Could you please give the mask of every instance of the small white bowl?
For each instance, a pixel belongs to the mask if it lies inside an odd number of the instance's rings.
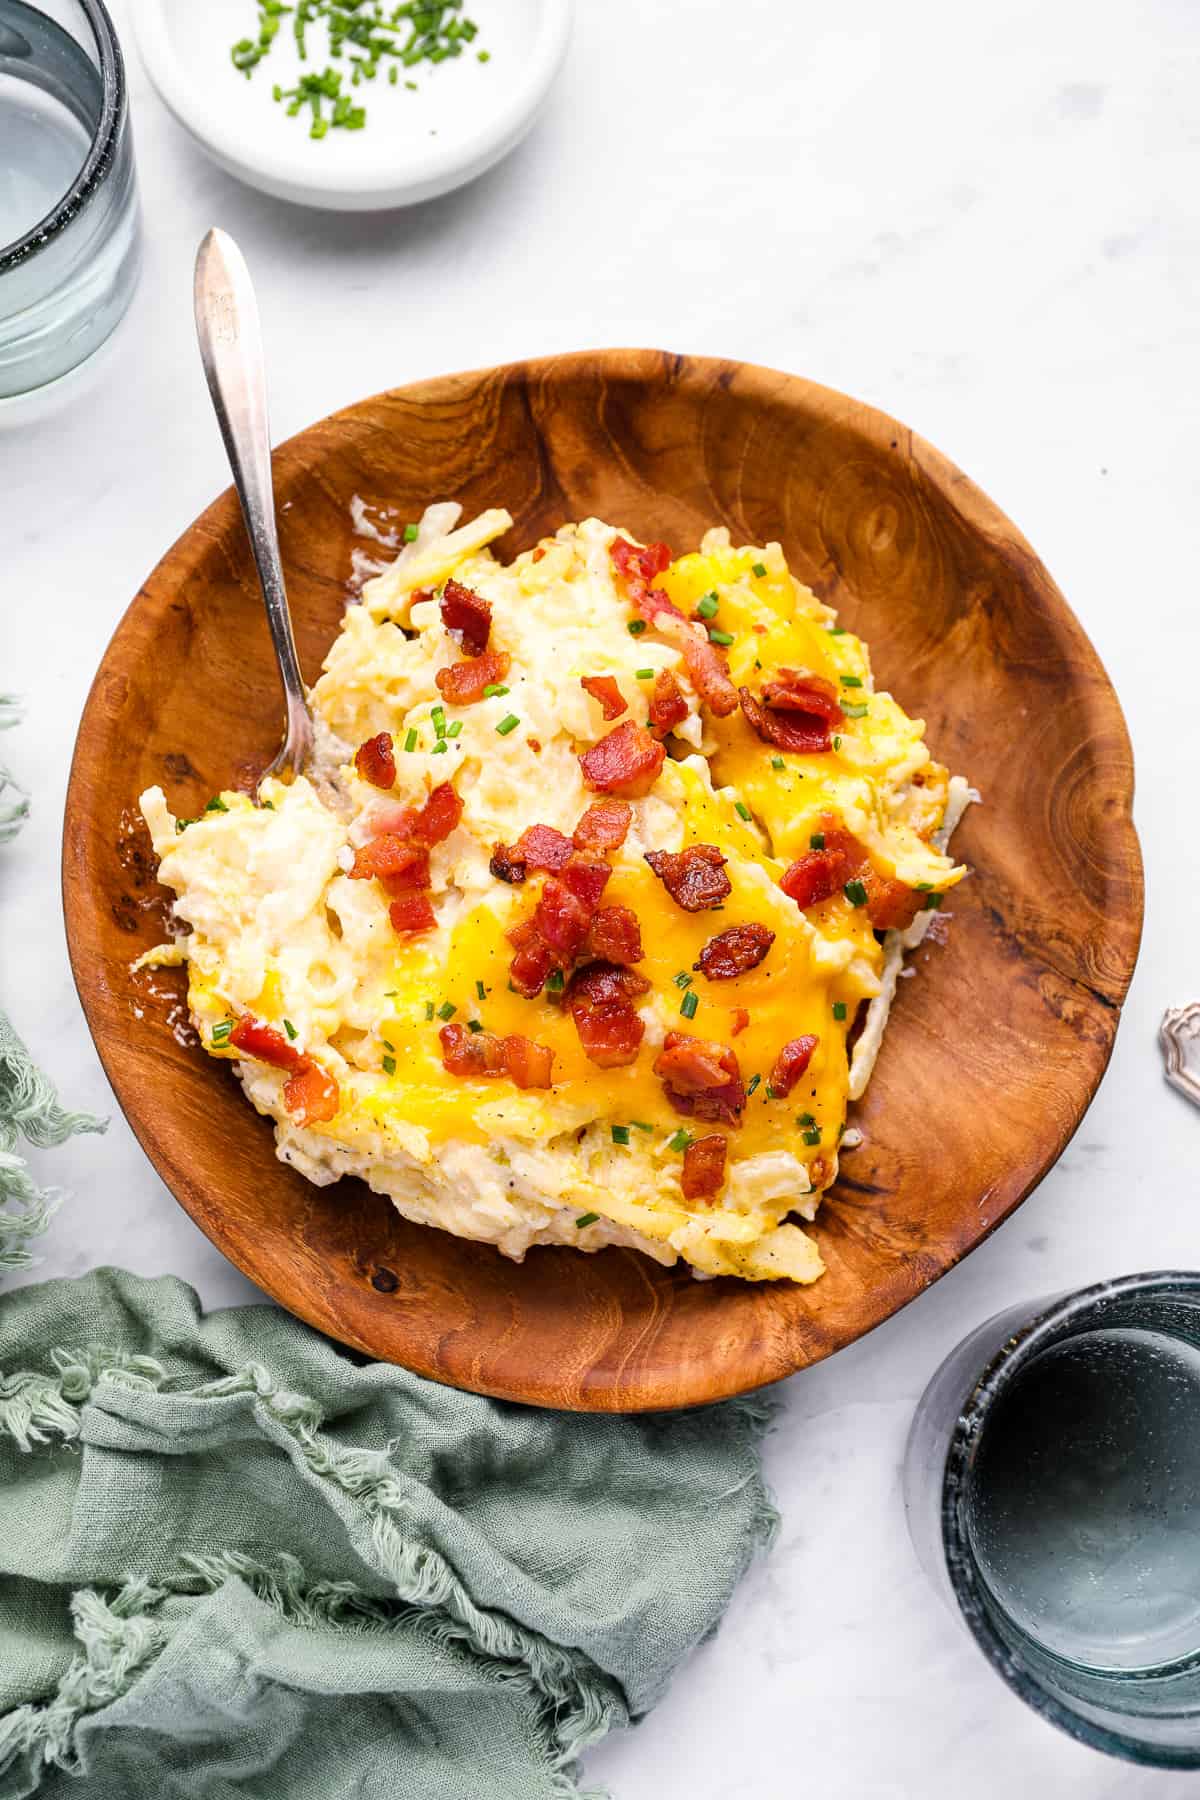
[[[327,63],[323,33],[312,26],[308,61],[300,62],[286,16],[270,52],[247,78],[233,66],[229,50],[240,38],[257,35],[258,8],[251,0],[132,0],[136,39],[149,76],[173,116],[224,169],[245,182],[281,199],[321,208],[362,212],[412,204],[446,193],[480,175],[515,147],[531,127],[563,60],[569,36],[572,0],[479,0],[479,35],[459,58],[401,69],[397,85],[388,82],[386,61],[376,79],[352,89],[348,55],[330,65],[342,71],[344,90],[369,113],[363,130],[332,129],[321,140],[310,137],[308,110],[295,118],[271,98],[274,84],[290,89],[301,71],[320,72]]]

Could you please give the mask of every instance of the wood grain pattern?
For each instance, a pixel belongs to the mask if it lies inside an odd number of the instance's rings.
[[[814,1288],[694,1281],[686,1269],[665,1271],[633,1252],[537,1249],[518,1267],[491,1249],[407,1224],[357,1181],[320,1191],[275,1160],[269,1123],[252,1113],[229,1075],[187,1042],[182,975],[130,977],[129,961],[161,935],[165,903],[132,802],[158,781],[184,814],[277,747],[280,691],[234,495],[227,491],[178,541],[131,604],[105,655],[80,725],[63,839],[65,907],[74,973],[96,1044],[120,1103],[162,1178],[213,1242],[279,1302],[347,1344],[446,1382],[521,1401],[578,1409],[633,1410],[699,1403],[775,1380],[838,1349],[902,1306],[973,1247],[1022,1200],[1066,1147],[1105,1069],[1137,951],[1143,906],[1140,858],[1130,816],[1132,760],[1120,709],[1095,652],[1028,544],[965,476],[901,425],[849,399],[793,377],[750,366],[643,351],[602,351],[452,376],[379,396],[314,425],[275,453],[280,532],[302,663],[311,680],[338,628],[352,556],[351,495],[417,515],[431,498],[509,507],[516,522],[502,555],[591,512],[684,549],[719,522],[740,542],[780,538],[793,567],[870,642],[877,681],[926,721],[934,754],[971,777],[987,801],[969,814],[955,848],[976,870],[915,960],[920,976],[903,986],[872,1087],[856,1118],[866,1134],[815,1226],[829,1272]]]

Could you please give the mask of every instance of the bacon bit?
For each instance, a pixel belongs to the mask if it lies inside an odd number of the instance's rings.
[[[723,869],[726,859],[714,845],[694,844],[677,853],[657,851],[645,853],[645,859],[656,876],[663,882],[671,896],[684,911],[693,912],[718,906],[731,892],[731,884]]]
[[[874,930],[907,929],[919,913],[926,896],[896,879],[886,877],[871,869],[862,875],[868,893],[867,916]]]
[[[354,757],[356,771],[362,779],[376,787],[385,790],[393,788],[396,777],[396,768],[393,751],[393,741],[389,733],[382,732],[361,744]]]
[[[525,741],[529,749],[536,753],[541,753],[542,745],[540,740],[531,736],[527,736]]]
[[[601,705],[604,720],[607,722],[617,718],[627,711],[627,704],[615,679],[611,676],[587,676],[579,678],[581,687]]]
[[[512,857],[532,869],[558,873],[573,853],[572,841],[554,828],[541,824],[534,824],[524,830],[510,852]]]
[[[759,623],[752,624],[752,631],[759,635],[766,635],[768,627],[763,624]]]
[[[731,1023],[730,1030],[732,1036],[740,1035],[750,1024],[750,1014],[745,1008],[736,1008],[730,1014]]]
[[[809,851],[790,865],[780,882],[782,888],[802,910],[826,900],[841,889],[865,859],[863,848],[856,838],[839,825],[833,815],[825,814],[820,821],[824,844],[822,849]]]
[[[593,803],[582,815],[573,833],[573,841],[577,849],[613,850],[620,847],[624,842],[632,820],[632,810],[626,802],[616,800]]]
[[[304,1058],[306,1066],[290,1076],[284,1085],[283,1098],[285,1107],[302,1127],[328,1122],[336,1116],[340,1102],[339,1088],[335,1080],[321,1065],[311,1058]]]
[[[407,839],[411,836],[418,811],[410,806],[393,805],[375,805],[365,819],[373,837],[392,836]]]
[[[662,1080],[666,1096],[674,1108],[683,1115],[735,1124],[745,1103],[745,1092],[736,1053],[732,1047],[671,1030],[665,1036],[663,1048],[653,1063],[653,1071]]]
[[[591,917],[590,911],[557,877],[548,877],[531,921],[543,943],[553,952],[555,961],[561,966],[568,966],[582,946]]]
[[[698,1138],[684,1152],[681,1179],[683,1197],[688,1200],[710,1199],[718,1194],[724,1182],[727,1150],[727,1139],[719,1133]]]
[[[732,979],[757,967],[765,957],[774,941],[775,934],[761,923],[751,923],[732,926],[713,937],[703,946],[698,961],[692,966],[713,981]]]
[[[416,864],[428,869],[428,852],[395,834],[381,834],[357,849],[349,875],[351,879],[379,879],[385,881],[398,877],[404,879],[409,887],[427,885],[427,881],[408,879],[409,872]]]
[[[430,928],[437,922],[427,894],[419,893],[392,901],[389,907],[389,918],[394,931],[404,934],[419,932]]]
[[[575,898],[591,913],[595,910],[612,872],[607,862],[603,857],[586,852],[574,852],[561,871],[562,881]]]
[[[503,1038],[489,1032],[472,1033],[465,1025],[449,1024],[442,1027],[439,1032],[443,1065],[448,1073],[464,1077],[494,1077],[506,1074],[506,1060]]]
[[[229,1044],[250,1056],[277,1068],[300,1072],[309,1059],[284,1037],[282,1033],[249,1014],[243,1014],[236,1020],[228,1039]]]
[[[463,803],[449,782],[436,786],[414,819],[412,835],[419,843],[432,846],[445,840],[457,826],[463,814]]]
[[[540,545],[533,550],[530,560],[534,563],[540,562],[546,556],[546,550]]]
[[[312,1057],[296,1049],[279,1031],[248,1014],[244,1014],[236,1022],[227,1041],[243,1053],[276,1068],[291,1071],[283,1093],[285,1107],[303,1125],[327,1122],[335,1116],[339,1103],[339,1092],[336,1082]]]
[[[802,1035],[785,1043],[778,1055],[768,1082],[770,1097],[785,1097],[790,1094],[797,1081],[807,1070],[820,1040],[816,1035]]]
[[[585,1055],[601,1068],[627,1066],[635,1062],[645,1029],[644,1022],[633,1005],[634,1000],[649,991],[650,983],[634,970],[598,961],[577,972],[569,982],[566,998]]]
[[[464,652],[471,657],[477,657],[486,650],[490,633],[492,614],[491,604],[473,590],[451,578],[445,583],[440,604],[441,617],[445,629],[459,641]]]
[[[473,658],[438,670],[435,674],[435,682],[444,700],[453,705],[470,705],[482,700],[486,686],[502,683],[508,674],[512,660],[507,652],[488,650]]]
[[[618,536],[610,546],[610,555],[618,575],[625,583],[627,595],[639,616],[679,644],[690,679],[701,697],[717,716],[726,717],[736,709],[738,698],[723,655],[708,638],[706,631],[691,623],[662,590],[651,587],[649,583],[671,563],[671,551],[661,543],[641,548]]]
[[[752,728],[760,738],[777,748],[794,753],[816,753],[829,751],[832,740],[828,722],[823,717],[793,712],[787,713],[770,712],[757,701],[747,688],[743,687],[737,692],[743,712]]]
[[[687,717],[689,709],[685,698],[673,673],[665,668],[657,674],[648,707],[648,722],[653,730],[665,736]]]
[[[510,965],[509,977],[516,992],[529,999],[536,997],[541,991],[550,973],[557,965],[558,960],[555,953],[536,931],[531,920],[525,922],[526,936],[518,943],[517,932],[520,926],[509,933],[509,939],[517,945],[517,952]]]
[[[834,725],[844,717],[833,682],[810,672],[785,667],[778,670],[776,676],[765,684],[762,695],[763,703],[773,711],[797,712],[822,718]]]
[[[614,964],[625,965],[639,962],[644,955],[638,919],[631,909],[622,905],[613,905],[598,908],[591,922],[586,939],[586,951],[589,956]]]
[[[552,1068],[554,1053],[552,1049],[521,1035],[514,1034],[504,1037],[505,1058],[508,1072],[517,1087],[523,1089],[549,1089],[552,1085]]]
[[[647,794],[657,778],[665,759],[665,750],[644,728],[631,721],[625,721],[578,757],[586,784],[599,792],[616,792],[634,798]]]
[[[496,878],[511,885],[524,883],[527,873],[527,864],[501,843],[496,843],[489,864],[490,873]]]

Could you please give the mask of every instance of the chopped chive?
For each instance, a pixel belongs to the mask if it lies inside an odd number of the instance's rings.
[[[821,1141],[821,1132],[817,1129],[806,1130],[802,1134],[802,1140],[806,1145],[813,1146],[819,1145]]]
[[[450,723],[446,728],[445,733],[445,737],[450,740],[457,738],[462,731],[463,721],[459,719]]]
[[[693,982],[692,975],[684,971],[680,971],[673,978],[674,984],[681,989],[686,989],[692,986]]]
[[[709,641],[724,647],[732,645],[735,641],[733,635],[729,633],[710,626],[708,630]]]
[[[846,634],[846,629],[838,625],[832,625],[827,628],[830,636],[840,636]]]
[[[836,751],[840,750],[842,741],[840,736],[834,736],[832,744],[833,749]]]
[[[854,907],[864,906],[867,902],[868,896],[866,887],[861,880],[854,878],[846,883],[843,890],[846,897]]]
[[[768,1082],[765,1092],[765,1097],[770,1100],[780,1097],[774,1087]]]
[[[852,705],[845,702],[841,708],[846,717],[856,719],[867,715],[869,706],[865,703]]]
[[[414,81],[410,80],[406,80],[404,84],[406,89],[413,91],[418,91],[418,84]]]
[[[771,758],[771,767],[776,770],[783,770],[786,766],[783,757],[776,755]]]
[[[629,1126],[615,1125],[611,1127],[611,1139],[614,1144],[624,1146],[629,1144],[630,1140]]]
[[[652,1133],[654,1129],[653,1125],[646,1122],[631,1119],[630,1123],[633,1127],[645,1133]]]
[[[228,812],[229,808],[222,798],[218,795],[209,799],[204,808],[204,813],[215,812]]]
[[[418,733],[415,728],[411,728],[407,731],[404,743],[404,751],[411,752],[417,748],[418,740]]]
[[[636,637],[645,632],[646,628],[646,621],[638,619],[627,622],[627,630],[630,635]]]
[[[284,1018],[283,1022],[287,1035],[290,1040],[295,1041],[298,1035],[296,1028],[289,1019]]]
[[[690,1146],[692,1139],[689,1133],[680,1127],[667,1142],[667,1148],[679,1152],[685,1151]]]
[[[273,802],[269,799],[261,802],[261,808],[265,810],[276,810]]]
[[[767,575],[766,567],[762,562],[757,562],[752,565],[752,572],[754,576],[761,579]]]
[[[486,50],[480,50],[477,54],[477,60],[482,64],[487,64],[490,60],[490,53]]]
[[[921,910],[936,910],[940,907],[943,896],[939,893],[927,893]]]
[[[444,709],[441,705],[435,705],[431,710],[431,718],[434,725],[436,735],[440,738],[445,734],[446,725]]]
[[[565,986],[565,977],[561,970],[552,970],[547,980],[546,987],[548,993],[561,993]]]
[[[706,620],[715,617],[719,607],[719,600],[715,591],[707,594],[698,601],[695,609],[698,616]]]
[[[842,674],[840,678],[841,685],[848,688],[856,688],[861,689],[863,685],[862,679],[857,676]]]
[[[176,819],[175,825],[176,833],[181,834],[191,825],[195,823],[200,822],[199,818],[192,818],[180,817]]]
[[[932,888],[932,883],[928,882],[920,882],[916,884],[916,890],[920,892],[929,892]]]
[[[437,1009],[437,1016],[446,1021],[452,1018],[457,1010],[457,1007],[449,1001],[444,1001]]]
[[[644,668],[635,671],[635,677],[639,680],[648,680],[654,678],[656,671],[652,668]]]
[[[836,1021],[845,1021],[847,1014],[847,1006],[845,1002],[838,1001],[834,1003],[832,1008],[833,1016]]]
[[[810,847],[814,850],[824,850],[825,846],[825,837],[823,833],[818,832],[810,835]]]
[[[680,1012],[682,1016],[690,1020],[694,1018],[698,1009],[699,1001],[698,996],[695,991],[689,991],[684,994],[680,1007]]]
[[[211,1041],[213,1045],[223,1045],[229,1040],[233,1027],[233,1021],[227,1019],[218,1023],[212,1028]]]
[[[735,809],[741,818],[745,821],[750,822],[752,818],[751,811],[742,800],[738,799],[735,803]]]
[[[403,531],[403,541],[407,544],[415,542],[418,536],[418,526],[414,523],[405,523]]]
[[[389,70],[389,83],[394,86],[397,85],[399,72],[397,64],[393,64]]]
[[[434,1004],[432,1000],[428,1000],[424,1003],[425,1017],[427,1021],[432,1021],[434,1014]]]
[[[395,1046],[390,1041],[385,1038],[381,1039],[384,1050],[390,1053],[394,1053]]]
[[[396,1071],[396,1062],[394,1056],[389,1054],[383,1056],[381,1065],[384,1073],[389,1076],[394,1076]]]
[[[575,1222],[576,1227],[580,1229],[588,1227],[598,1221],[599,1215],[594,1212],[588,1212],[578,1216]]]
[[[510,713],[495,726],[497,734],[505,736],[510,734],[521,723],[518,715]]]
[[[797,1115],[797,1124],[802,1129],[812,1129],[816,1123],[814,1115],[809,1112],[805,1112]]]
[[[484,1028],[481,1022],[475,1018],[468,1020],[468,1028],[472,1033],[477,1034],[482,1033]]]
[[[487,996],[487,991],[482,980],[476,979],[475,986],[477,996],[482,1002]]]
[[[448,748],[447,741],[443,738],[439,737],[432,748],[431,754],[435,754],[446,753]]]
[[[752,1095],[760,1084],[761,1080],[761,1074],[755,1073],[750,1079],[747,1085],[747,1094]]]
[[[483,692],[484,697],[490,698],[495,697],[502,697],[508,694],[510,690],[507,686],[496,683],[489,683],[484,687]]]

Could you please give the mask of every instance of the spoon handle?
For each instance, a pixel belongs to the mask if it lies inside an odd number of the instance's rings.
[[[287,726],[283,746],[268,772],[285,776],[301,773],[310,758],[313,744],[313,722],[298,661],[280,557],[274,506],[265,372],[259,316],[250,274],[240,249],[226,232],[213,228],[203,239],[197,255],[194,279],[194,312],[201,357],[212,402],[219,422],[262,589],[269,626],[285,694]]]

